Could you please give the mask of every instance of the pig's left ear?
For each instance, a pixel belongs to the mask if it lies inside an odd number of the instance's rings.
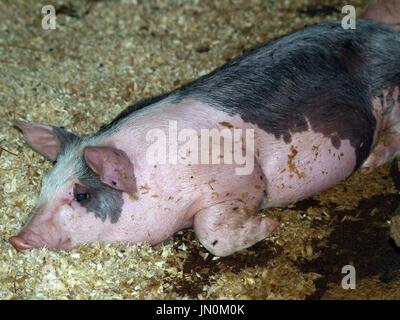
[[[136,192],[136,184],[133,167],[132,163],[125,152],[117,148],[106,146],[89,146],[84,149],[84,157],[87,164],[99,177],[102,182],[112,188],[132,194]]]
[[[67,145],[71,143],[80,138],[74,134],[62,128],[47,125],[32,123],[25,122],[20,120],[14,120],[13,125],[21,130],[27,142],[31,147],[33,149],[44,156],[51,161],[55,161],[60,153],[63,149]]]

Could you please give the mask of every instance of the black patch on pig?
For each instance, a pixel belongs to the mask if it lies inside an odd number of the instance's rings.
[[[341,141],[339,137],[335,135],[334,134],[331,138],[331,142],[334,148],[335,147],[337,149],[339,149],[341,145]]]
[[[332,139],[336,148],[341,140],[348,139],[356,152],[356,170],[368,156],[371,148],[376,121],[372,111],[372,98],[381,93],[383,89],[400,84],[400,35],[382,24],[371,21],[357,20],[357,30],[344,30],[339,22],[330,22],[308,27],[300,31],[262,45],[240,56],[209,74],[196,80],[178,91],[179,100],[188,99],[199,100],[227,113],[232,116],[238,114],[244,121],[255,124],[278,139],[282,138],[286,143],[290,143],[292,133],[308,130],[308,121],[312,130]]]
[[[121,215],[123,203],[122,192],[103,184],[95,173],[85,165],[84,175],[80,177],[79,182],[86,187],[86,192],[90,194],[90,198],[80,203],[80,204],[90,212],[94,213],[96,217],[100,218],[104,222],[108,216],[111,223],[117,223]]]

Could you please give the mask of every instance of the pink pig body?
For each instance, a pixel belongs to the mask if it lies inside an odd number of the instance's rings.
[[[159,111],[147,114],[126,124],[121,131],[103,141],[104,145],[116,145],[127,153],[134,164],[138,189],[138,200],[125,194],[123,212],[120,220],[114,225],[110,225],[113,231],[102,240],[110,242],[117,241],[141,242],[158,243],[168,238],[176,232],[184,228],[192,227],[195,215],[203,209],[233,198],[244,202],[253,210],[260,207],[260,202],[264,200],[262,208],[285,205],[314,194],[338,182],[352,173],[355,161],[355,152],[349,143],[343,142],[343,146],[336,151],[329,139],[311,131],[307,134],[302,133],[294,137],[292,146],[299,150],[291,162],[288,157],[292,152],[290,146],[251,124],[245,122],[238,117],[231,117],[200,102],[183,102],[178,105],[166,105],[161,117]],[[157,127],[166,127],[171,120],[175,120],[184,128],[216,128],[221,129],[221,123],[228,123],[235,128],[246,129],[255,129],[255,147],[258,151],[254,172],[250,175],[235,175],[236,164],[205,165],[199,164],[189,166],[180,164],[148,165],[145,152],[149,147],[146,143],[146,132]],[[278,224],[269,218],[264,218],[270,225],[265,232],[273,230]],[[330,172],[323,179],[319,179],[324,172]],[[196,124],[193,123],[192,114],[196,114]],[[329,150],[335,150],[337,156],[330,154]],[[152,124],[147,129],[145,123]],[[293,167],[289,168],[292,161]]]
[[[252,211],[259,208],[261,202],[263,208],[287,204],[312,195],[336,183],[352,173],[355,162],[355,152],[348,142],[344,141],[339,149],[334,148],[329,138],[311,131],[293,136],[293,143],[289,145],[251,124],[246,123],[237,116],[231,117],[204,104],[197,102],[183,102],[178,105],[167,104],[162,106],[163,112],[154,108],[149,112],[129,120],[116,132],[109,136],[90,139],[79,148],[89,145],[116,146],[126,153],[134,166],[137,189],[137,195],[123,194],[122,216],[115,224],[108,220],[103,221],[67,198],[63,199],[56,198],[48,202],[46,196],[43,200],[46,205],[39,204],[35,217],[24,229],[18,237],[23,240],[28,248],[46,246],[62,249],[68,249],[80,244],[96,241],[137,243],[144,242],[155,244],[165,240],[181,229],[192,227],[198,213],[226,201],[245,203]],[[189,165],[175,164],[148,165],[145,155],[150,143],[146,141],[146,134],[150,129],[167,127],[170,120],[177,120],[182,127],[213,128],[221,128],[221,123],[242,129],[255,129],[255,147],[258,151],[254,170],[251,175],[235,175],[235,165]],[[221,239],[230,238],[229,232],[221,232],[212,239],[204,238],[202,242],[212,253],[223,256],[249,246],[262,239],[279,224],[268,217],[253,216],[251,237],[248,241],[249,230],[242,236],[236,233],[235,240],[225,243]],[[195,226],[196,234],[207,233],[208,226],[203,227],[201,221]],[[218,240],[223,246],[211,245]],[[239,217],[239,223],[245,221],[244,217]],[[297,152],[290,158],[294,147]],[[196,113],[196,122],[191,118]],[[61,194],[69,194],[65,191]]]
[[[63,159],[62,173],[52,172],[53,177],[61,182],[60,176],[68,172],[68,160],[73,168],[75,164],[73,153],[82,152],[86,145],[116,146],[127,154],[135,169],[135,177],[137,188],[135,195],[123,193],[122,213],[117,222],[113,223],[108,219],[103,221],[69,198],[54,197],[50,202],[47,198],[56,192],[67,195],[72,192],[55,188],[56,181],[50,184],[54,190],[44,190],[34,217],[25,227],[19,236],[10,241],[20,249],[45,246],[61,249],[67,249],[83,243],[98,241],[109,243],[116,242],[138,243],[143,242],[154,244],[161,242],[182,229],[192,227],[198,213],[221,203],[231,201],[230,206],[239,206],[243,204],[252,210],[258,209],[265,193],[266,188],[264,174],[257,162],[251,175],[235,175],[236,164],[229,165],[225,164],[214,165],[198,164],[188,166],[183,164],[165,164],[149,165],[145,155],[151,142],[146,142],[146,132],[155,128],[166,128],[171,120],[177,120],[178,127],[196,129],[200,132],[201,128],[221,128],[221,123],[243,129],[255,126],[244,122],[238,117],[231,117],[202,103],[184,101],[178,105],[161,103],[162,113],[157,106],[130,119],[111,135],[90,138],[79,146],[79,150],[75,150],[67,155],[71,159]],[[218,252],[204,243],[209,250],[219,255],[226,255],[254,244],[254,236],[260,241],[279,224],[268,217],[255,216],[254,229],[251,243],[239,236],[227,245],[217,246]],[[274,139],[265,134],[256,140],[256,145],[267,143],[264,139]],[[270,198],[273,204],[282,203],[281,197],[277,194],[275,199]],[[202,222],[197,222],[196,233],[202,233]],[[225,238],[228,234],[220,233],[212,242]],[[260,158],[266,160],[264,151],[260,151]],[[72,179],[65,185],[70,186],[77,182]],[[196,121],[194,124],[192,114],[196,114]],[[261,135],[261,130],[256,129],[256,137],[258,131]]]

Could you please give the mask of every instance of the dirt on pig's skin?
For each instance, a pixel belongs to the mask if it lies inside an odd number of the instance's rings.
[[[0,155],[0,287],[0,299],[176,299],[189,298],[274,299],[337,298],[341,299],[380,298],[400,298],[396,250],[388,240],[389,225],[385,223],[395,209],[399,190],[392,181],[397,178],[387,165],[368,176],[358,174],[318,196],[284,208],[276,208],[263,212],[280,220],[281,226],[270,238],[243,252],[221,259],[208,255],[190,231],[184,231],[158,246],[93,245],[60,252],[43,249],[17,254],[6,240],[18,231],[33,209],[43,176],[52,165],[27,147],[16,130],[11,129],[11,119],[18,118],[64,126],[82,134],[93,132],[109,121],[133,101],[173,89],[208,72],[245,50],[265,41],[320,21],[342,18],[341,9],[348,1],[333,0],[243,1],[100,1],[58,1],[57,30],[41,30],[41,2],[33,0],[0,1],[0,10],[5,18],[0,21],[4,41],[0,45],[0,144],[3,149]],[[368,264],[359,268],[357,290],[343,290],[340,285],[342,277],[341,266],[352,262]],[[350,1],[360,13],[367,0]],[[380,254],[382,265],[377,262]]]

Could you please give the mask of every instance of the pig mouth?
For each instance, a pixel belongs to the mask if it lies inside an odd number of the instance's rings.
[[[72,247],[72,242],[71,238],[68,238],[64,239],[60,238],[59,241],[59,242],[56,248],[61,250],[65,249],[63,250],[71,249]]]

